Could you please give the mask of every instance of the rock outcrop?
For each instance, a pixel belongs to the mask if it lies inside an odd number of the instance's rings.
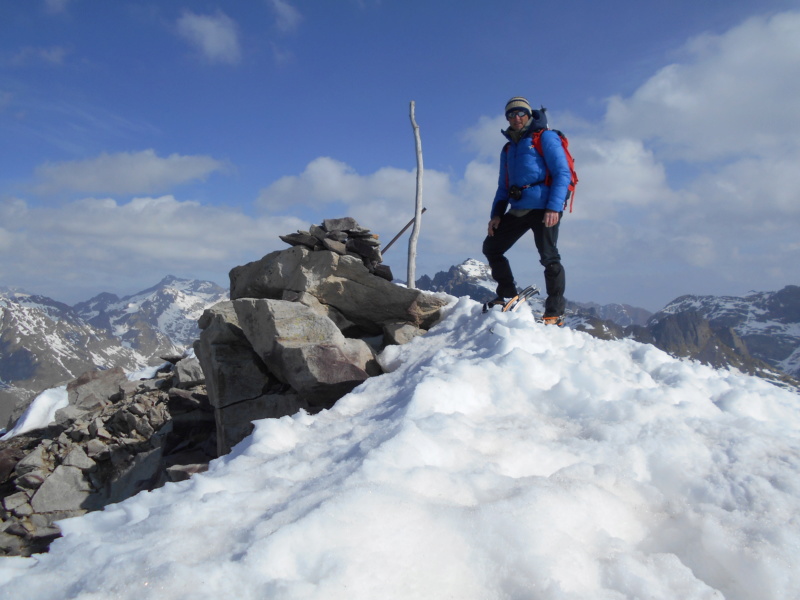
[[[52,540],[61,534],[55,521],[85,513],[125,499],[143,490],[153,489],[169,481],[179,481],[207,468],[208,462],[216,456],[214,415],[206,394],[197,358],[176,358],[164,365],[154,378],[130,382],[120,368],[88,372],[67,384],[68,405],[56,412],[55,422],[45,428],[21,434],[0,443],[0,555],[28,555],[46,550]]]
[[[218,453],[224,454],[251,432],[253,420],[293,414],[302,409],[313,413],[326,408],[369,377],[381,373],[375,354],[386,345],[406,342],[425,331],[438,320],[447,298],[390,283],[391,272],[380,263],[381,257],[378,240],[351,218],[328,220],[307,230],[280,237],[293,247],[266,255],[261,260],[231,269],[230,299],[206,310],[199,322],[202,333],[194,348],[205,373],[209,399],[216,413]]]
[[[25,555],[45,551],[60,533],[56,521],[94,510],[206,469],[210,459],[227,453],[253,430],[253,420],[324,410],[370,376],[382,374],[375,355],[387,344],[406,343],[435,323],[449,298],[392,284],[390,270],[381,264],[380,245],[375,237],[351,219],[337,219],[282,238],[293,246],[231,271],[231,297],[205,310],[199,320],[200,338],[194,344],[196,357],[168,357],[155,377],[131,382],[121,367],[86,372],[67,385],[68,404],[56,412],[55,421],[46,428],[14,436],[0,444],[0,555]]]

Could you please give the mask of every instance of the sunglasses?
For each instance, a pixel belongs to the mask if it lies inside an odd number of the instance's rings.
[[[508,113],[506,116],[507,116],[507,120],[510,120],[514,118],[524,118],[528,116],[529,116],[527,112],[522,110]]]

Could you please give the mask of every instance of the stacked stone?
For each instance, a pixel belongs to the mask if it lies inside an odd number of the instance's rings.
[[[209,461],[216,456],[214,415],[205,392],[204,379],[197,359],[175,357],[152,379],[129,381],[121,368],[86,373],[67,386],[69,405],[57,412],[55,422],[46,428],[19,435],[0,443],[0,555],[27,555],[45,551],[60,532],[54,521],[80,515],[172,481],[186,480],[192,473],[205,470]]]
[[[390,267],[381,263],[383,262],[378,235],[374,234],[368,229],[362,227],[351,217],[335,219],[325,219],[321,225],[312,225],[308,231],[299,231],[287,235],[279,236],[281,240],[293,246],[301,245],[315,251],[326,250],[334,252],[340,255],[350,255],[359,257],[370,272],[392,282],[393,277]]]

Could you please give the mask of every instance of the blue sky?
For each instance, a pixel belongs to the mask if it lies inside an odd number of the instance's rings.
[[[798,284],[800,155],[800,6],[787,0],[632,2],[269,0],[157,2],[80,0],[0,1],[0,285],[19,287],[73,304],[106,290],[122,295],[148,288],[167,274],[212,280],[226,286],[229,269],[286,246],[276,237],[331,217],[352,216],[387,242],[413,216],[416,163],[408,102],[415,101],[425,164],[423,202],[428,209],[421,227],[416,274],[432,274],[480,253],[496,179],[505,101],[516,94],[548,107],[551,124],[569,135],[580,179],[574,212],[564,218],[560,244],[568,278],[567,297],[577,301],[624,302],[655,310],[681,294],[740,294]],[[523,239],[510,255],[519,283],[543,283],[532,239]],[[401,280],[406,274],[406,236],[384,258]]]

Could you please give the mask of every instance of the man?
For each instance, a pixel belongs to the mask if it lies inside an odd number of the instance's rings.
[[[501,133],[509,140],[501,154],[498,188],[492,206],[487,236],[483,244],[483,252],[488,260],[492,275],[497,283],[497,297],[490,305],[500,304],[517,294],[513,273],[505,254],[527,231],[532,231],[544,273],[547,296],[543,321],[547,324],[562,325],[565,308],[565,275],[557,245],[560,221],[566,203],[571,172],[559,135],[554,131],[548,129],[545,109],[533,110],[525,97],[514,97],[506,103],[505,114],[510,126]],[[541,129],[541,155],[533,145],[531,134]]]

